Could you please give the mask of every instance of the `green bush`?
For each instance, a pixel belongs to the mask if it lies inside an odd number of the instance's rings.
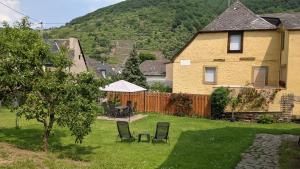
[[[141,52],[139,55],[139,57],[142,63],[143,62],[147,60],[156,60],[156,56],[154,54],[147,52]]]
[[[149,90],[150,88],[150,91],[158,92],[162,92],[171,93],[172,92],[172,88],[162,83],[158,82],[151,84]]]
[[[238,108],[239,111],[246,111],[263,110],[267,110],[267,105],[265,97],[263,96],[261,92],[260,92],[254,88],[253,88],[246,87],[241,89],[238,95],[238,99],[240,102]]]
[[[220,119],[222,115],[224,112],[225,108],[229,102],[229,95],[230,91],[226,88],[222,87],[217,89],[212,93],[211,99],[211,103],[212,117],[215,119]]]
[[[103,107],[102,106],[98,106],[98,108],[96,112],[97,112],[97,116],[102,116],[106,114],[106,113]]]
[[[260,116],[257,122],[263,124],[270,124],[274,123],[274,120],[272,116],[267,115],[263,115],[261,116]]]
[[[175,115],[180,116],[184,116],[189,114],[192,109],[192,100],[186,95],[179,93],[181,94],[172,94],[170,100],[171,105],[175,107]]]

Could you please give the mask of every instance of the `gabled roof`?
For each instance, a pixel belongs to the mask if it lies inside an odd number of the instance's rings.
[[[241,2],[237,1],[227,9],[220,15],[202,30],[201,32],[208,32],[229,31],[233,31],[254,30],[269,30],[276,29],[278,28],[274,25],[270,23],[258,15],[257,15],[241,3]]]
[[[69,59],[73,60],[75,57],[74,49],[70,49],[70,39],[44,39],[45,42],[50,45],[50,52],[54,53],[58,53],[63,47],[68,49],[68,53]],[[85,65],[87,65],[85,56],[82,49],[80,42],[77,38],[78,43],[80,50],[80,51],[85,63]],[[52,66],[52,64],[50,63],[46,63],[50,66]]]
[[[166,73],[166,63],[169,63],[169,60],[147,60],[142,63],[141,63],[139,67],[142,73],[146,76],[164,76]]]
[[[280,19],[281,23],[283,24],[286,29],[291,30],[295,30],[300,29],[300,13],[275,13],[271,14],[265,14],[261,15],[261,17],[266,18],[276,18]]]
[[[60,47],[62,46],[67,47],[69,46],[69,40],[67,39],[46,39],[45,42],[49,44],[51,48],[50,47],[50,51],[56,53],[60,51]]]

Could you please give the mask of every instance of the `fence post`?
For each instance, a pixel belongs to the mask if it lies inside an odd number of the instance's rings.
[[[144,91],[144,112],[146,112],[146,91]]]

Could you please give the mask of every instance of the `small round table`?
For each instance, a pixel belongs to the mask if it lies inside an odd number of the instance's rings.
[[[139,134],[138,135],[138,142],[141,142],[142,141],[142,137],[144,136],[148,139],[143,142],[150,142],[150,134],[148,132],[144,132]]]

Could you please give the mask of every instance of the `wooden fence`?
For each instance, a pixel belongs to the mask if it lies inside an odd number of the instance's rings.
[[[156,112],[158,113],[171,115],[175,113],[176,112],[174,107],[170,103],[170,99],[172,94],[168,93],[146,92],[138,92],[136,93],[109,93],[109,95],[110,99],[115,98],[116,98],[120,101],[122,105],[126,105],[127,101],[131,100],[137,112]],[[211,113],[210,95],[200,95],[186,94],[192,101],[192,109],[189,115],[191,116],[206,117],[210,117]]]

